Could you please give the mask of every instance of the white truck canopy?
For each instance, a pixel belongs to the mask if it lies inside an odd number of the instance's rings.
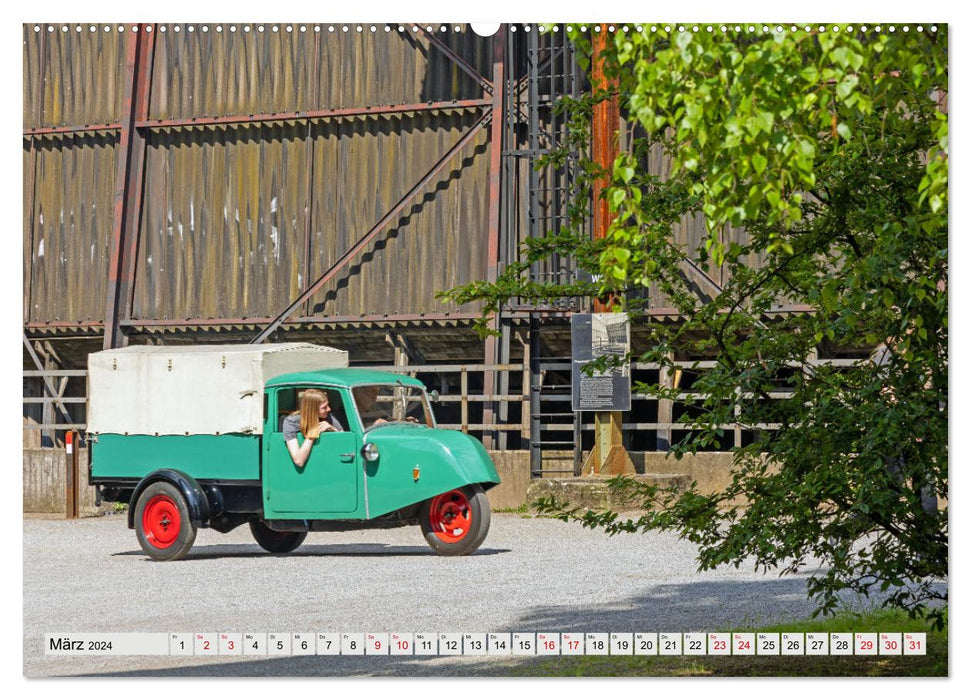
[[[348,366],[348,352],[302,342],[256,345],[135,346],[92,353],[88,357],[88,433],[164,435],[182,435],[239,433],[260,434],[263,429],[263,398],[265,381],[286,373]]]

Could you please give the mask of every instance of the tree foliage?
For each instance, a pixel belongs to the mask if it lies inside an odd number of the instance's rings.
[[[813,568],[808,585],[821,613],[835,610],[843,592],[883,590],[885,603],[919,614],[941,615],[933,601],[946,600],[947,550],[947,252],[947,38],[945,28],[835,28],[745,27],[740,29],[660,27],[616,33],[601,55],[627,120],[625,144],[603,193],[615,217],[605,242],[585,242],[578,224],[589,205],[589,182],[599,174],[589,160],[576,197],[575,226],[529,248],[527,259],[562,245],[600,276],[601,287],[582,293],[617,294],[636,313],[636,288],[678,309],[681,321],[671,325],[639,320],[651,330],[652,348],[642,359],[671,369],[674,356],[714,356],[715,368],[698,369],[697,398],[684,414],[687,437],[671,448],[676,457],[719,444],[725,426],[738,423],[752,431],[751,443],[736,449],[732,484],[719,493],[659,490],[620,479],[616,485],[639,490],[651,510],[637,520],[620,520],[615,513],[582,512],[548,500],[540,504],[546,512],[613,532],[669,529],[698,544],[700,568],[743,564],[789,572]],[[478,283],[448,291],[453,300],[487,299],[487,314],[515,295],[536,299],[579,290],[545,289],[528,279],[528,265],[507,268],[496,285]],[[575,146],[587,144],[592,104],[607,94],[566,103]],[[677,240],[676,227],[689,216],[704,216],[708,236],[695,249]],[[817,352],[875,350],[870,358],[838,365],[815,364]],[[588,67],[591,59],[589,36],[574,28],[571,37]],[[690,269],[721,279],[700,296]],[[660,398],[677,399],[678,388],[653,385],[638,388]],[[667,156],[668,173],[649,168],[659,152]]]

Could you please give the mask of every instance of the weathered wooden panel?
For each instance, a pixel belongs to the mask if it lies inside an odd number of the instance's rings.
[[[30,256],[30,300],[28,314],[31,321],[101,321],[104,317],[108,254],[113,212],[113,194],[117,133],[98,132],[34,139],[36,179],[32,213],[33,229],[28,231],[31,219],[25,211],[24,256]],[[25,140],[25,183],[29,182],[30,140]]]
[[[486,235],[488,207],[488,133],[484,129],[405,209],[375,240],[372,245],[311,300],[313,315],[442,312],[456,309],[434,299],[435,291],[486,276]],[[344,121],[335,136],[324,137],[315,152],[314,183],[314,208],[310,280],[316,280],[346,250],[362,237],[461,137],[475,119],[475,114],[417,114],[394,119]]]
[[[393,117],[255,126],[168,130],[150,137],[134,306],[134,318],[231,318],[272,316],[282,309],[368,231],[468,129],[476,115],[465,113],[437,114],[420,113]],[[447,309],[433,298],[437,289],[484,277],[488,192],[487,133],[484,129],[366,250],[311,301],[312,315],[439,312]],[[308,194],[312,205],[309,241],[310,259],[306,263]],[[313,139],[313,183],[309,193],[310,157],[309,129]]]
[[[259,317],[284,306],[297,294],[298,268],[304,241],[306,181],[309,171],[305,124],[282,124],[167,130],[150,136],[146,161],[145,194],[136,277],[133,318]]]
[[[359,25],[241,24],[159,25],[152,84],[150,119],[247,114],[399,104],[482,97],[483,89],[420,34],[412,31],[385,30],[385,25],[361,25],[362,31],[356,31]],[[491,42],[463,28],[459,33],[451,30],[436,35],[487,77],[491,71],[489,52]]]
[[[24,51],[24,94],[23,117],[25,129],[47,126],[99,124],[115,122],[120,118],[124,93],[124,47],[127,33],[118,30],[119,25],[87,24],[28,24],[23,25]]]
[[[190,25],[161,25],[157,34],[149,116],[156,119],[290,111],[311,108],[311,90],[315,41],[313,32],[285,31],[285,25],[250,25],[194,24]]]
[[[23,450],[23,513],[66,513],[66,479],[67,455],[63,448],[28,448]],[[81,450],[79,471],[81,478],[79,489],[79,507],[82,513],[95,510],[96,489],[87,485],[87,450]]]

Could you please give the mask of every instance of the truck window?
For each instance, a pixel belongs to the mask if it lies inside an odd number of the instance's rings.
[[[327,395],[331,408],[331,413],[345,430],[350,430],[342,394],[339,390],[329,388],[313,387],[294,387],[280,389],[277,393],[277,418],[275,428],[276,432],[282,432],[284,419],[299,409],[301,393],[306,389],[314,388],[323,390]]]

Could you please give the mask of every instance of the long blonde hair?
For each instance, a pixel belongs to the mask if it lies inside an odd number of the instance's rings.
[[[319,436],[321,429],[320,430],[319,408],[322,402],[329,400],[325,393],[317,389],[306,389],[302,395],[300,405],[300,430],[305,438],[315,439]]]

